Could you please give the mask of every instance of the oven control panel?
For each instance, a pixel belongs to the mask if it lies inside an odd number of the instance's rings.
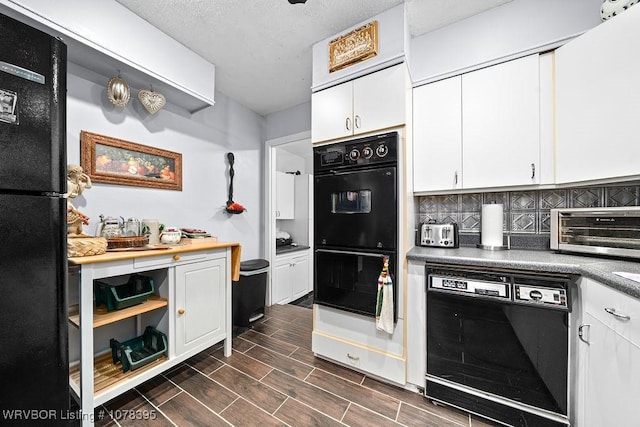
[[[319,146],[314,148],[314,172],[319,172],[355,166],[364,166],[385,163],[393,163],[397,162],[397,154],[398,134],[395,132]]]
[[[514,300],[519,301],[546,304],[562,307],[568,307],[567,294],[565,289],[537,287],[518,284],[514,284]]]

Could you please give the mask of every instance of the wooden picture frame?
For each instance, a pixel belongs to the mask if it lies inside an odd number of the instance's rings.
[[[93,182],[99,182],[122,185],[163,189],[182,191],[182,154],[84,131],[81,131],[80,145],[81,151],[81,166]]]
[[[329,73],[333,72],[354,64],[358,62],[366,60],[377,55],[378,49],[378,21],[373,21],[365,25],[356,29],[329,42]]]

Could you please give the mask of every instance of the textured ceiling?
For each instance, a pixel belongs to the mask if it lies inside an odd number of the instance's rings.
[[[414,37],[511,1],[505,0],[308,0],[306,4],[291,4],[286,0],[153,0],[116,0],[121,4],[212,63],[216,66],[216,90],[261,115],[277,112],[308,101],[311,95],[312,45],[402,3],[406,3],[409,29]]]

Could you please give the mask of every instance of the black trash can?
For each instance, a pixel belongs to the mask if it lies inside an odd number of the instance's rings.
[[[269,269],[269,261],[262,259],[252,259],[240,263],[240,276],[239,281],[233,283],[232,291],[233,311],[233,324],[236,326],[248,327],[254,322],[264,316],[266,294],[267,276]]]

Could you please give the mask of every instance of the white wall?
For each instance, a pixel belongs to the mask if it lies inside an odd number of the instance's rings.
[[[265,117],[265,141],[300,133],[311,129],[311,101],[309,101],[286,110],[270,114]],[[311,90],[309,90],[309,100],[311,97]]]
[[[154,115],[149,115],[137,101],[133,100],[124,108],[115,107],[107,100],[105,87],[91,82],[92,72],[73,64],[69,64],[67,108],[67,129],[68,163],[80,164],[79,136],[82,130],[181,153],[183,162],[183,191],[163,190],[97,183],[72,202],[76,207],[91,218],[91,224],[85,229],[93,234],[100,215],[145,218],[157,218],[166,225],[204,229],[218,237],[220,241],[233,241],[242,243],[242,260],[262,257],[264,226],[262,222],[263,131],[264,119],[220,94],[216,94],[217,104],[195,118],[180,109],[169,106]],[[228,181],[228,167],[227,154],[230,150],[235,156],[234,200],[248,208],[244,214],[230,216],[223,211],[227,199]]]
[[[579,34],[601,23],[599,12],[602,0],[516,0],[461,21],[412,39],[410,48],[411,52],[411,74],[414,85],[445,77],[449,74],[498,60],[529,50],[553,44]]]

